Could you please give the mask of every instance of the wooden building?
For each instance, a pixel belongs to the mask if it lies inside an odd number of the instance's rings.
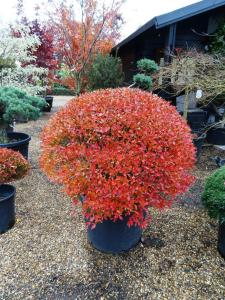
[[[158,16],[152,19],[117,45],[112,50],[112,54],[117,55],[121,58],[123,65],[123,69],[125,73],[125,81],[128,83],[132,81],[133,74],[136,73],[136,61],[142,58],[149,58],[159,62],[162,57],[169,59],[170,54],[178,49],[196,48],[203,49],[207,49],[210,39],[210,35],[215,32],[219,24],[225,21],[225,0],[204,0],[182,8],[169,13]]]

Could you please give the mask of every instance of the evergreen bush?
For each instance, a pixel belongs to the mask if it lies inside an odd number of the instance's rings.
[[[135,85],[144,90],[149,90],[151,89],[153,84],[151,76],[154,72],[158,71],[159,68],[156,62],[152,60],[145,58],[138,60],[137,62],[137,66],[139,73],[133,76],[133,81]]]
[[[210,217],[219,219],[220,222],[225,222],[225,167],[222,167],[215,172],[208,178],[206,182],[204,191],[202,195],[202,201],[204,206],[207,210]]]
[[[122,66],[120,58],[116,57],[114,57],[108,54],[106,55],[98,54],[95,59],[92,65],[88,74],[88,85],[90,90],[104,89],[107,88],[115,88],[121,86],[122,82],[123,82],[124,76],[122,69]]]
[[[9,87],[2,87],[0,90],[0,126],[5,127],[9,124],[13,123],[14,120],[22,119],[27,120],[35,120],[40,117],[42,108],[46,105],[46,101],[39,97],[29,95],[25,92],[17,88]]]

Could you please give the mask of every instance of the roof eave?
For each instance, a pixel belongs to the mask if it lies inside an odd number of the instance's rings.
[[[152,19],[146,23],[141,27],[126,38],[122,41],[112,48],[112,51],[116,51],[117,50],[124,45],[128,43],[147,30],[152,27],[155,26],[156,20],[156,18],[154,18]]]

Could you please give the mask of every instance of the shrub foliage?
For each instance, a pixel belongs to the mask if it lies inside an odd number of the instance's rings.
[[[6,183],[15,180],[19,179],[25,176],[27,173],[29,169],[29,164],[27,160],[18,152],[16,152],[10,149],[4,148],[0,148],[0,184]]]
[[[194,179],[189,172],[195,161],[195,152],[189,127],[172,106],[153,94],[136,89],[121,88],[98,91],[82,95],[55,114],[43,131],[42,136],[42,152],[40,160],[41,166],[49,178],[64,185],[66,193],[70,196],[75,204],[79,201],[79,197],[85,195],[85,200],[83,204],[83,213],[93,227],[98,222],[109,219],[115,221],[129,215],[128,225],[136,224],[144,227],[149,219],[145,217],[150,207],[161,209],[165,207],[170,207],[175,197],[186,190]]]
[[[208,213],[210,217],[219,219],[221,222],[225,222],[225,167],[222,167],[215,172],[208,178],[206,182],[205,189],[202,195],[202,200],[203,204],[208,211]]]
[[[159,68],[156,62],[152,60],[145,58],[144,58],[137,61],[137,66],[139,73],[133,76],[133,80],[136,85],[137,86],[142,89],[145,90],[149,90],[151,89],[153,84],[151,76],[154,72],[158,71]]]
[[[23,118],[29,120],[35,120],[39,118],[41,109],[46,105],[46,101],[44,99],[37,97],[28,95],[26,92],[17,88],[9,87],[0,88],[0,122],[7,123],[12,123],[15,119],[19,118]]]
[[[119,87],[122,83],[124,76],[122,69],[122,66],[120,58],[114,57],[108,54],[106,55],[98,54],[95,59],[88,74],[88,83],[90,90],[95,90],[105,88],[114,88]]]

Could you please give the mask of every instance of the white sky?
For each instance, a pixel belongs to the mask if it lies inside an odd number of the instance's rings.
[[[155,16],[162,14],[193,3],[200,1],[201,0],[126,0],[122,7],[122,12],[125,23],[122,30],[122,38],[125,38],[133,32],[142,25]],[[3,23],[3,24],[11,22],[15,19],[16,15],[15,7],[16,3],[16,0],[0,0],[0,24]],[[26,14],[28,17],[33,15],[33,8],[36,3],[41,3],[41,0],[24,0]]]

